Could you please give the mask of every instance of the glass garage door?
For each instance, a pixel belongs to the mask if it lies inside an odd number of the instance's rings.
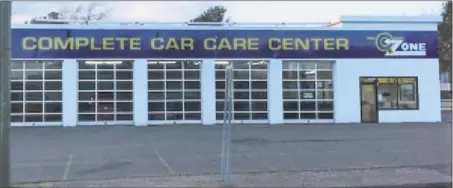
[[[322,120],[333,120],[334,116],[333,103],[334,90],[333,92],[332,66],[333,62],[303,61],[283,61],[283,106],[284,110],[283,114],[285,122],[314,122]]]
[[[215,70],[216,68],[216,120],[219,122],[223,120],[225,92],[225,69],[228,63],[233,63],[233,121],[237,123],[254,123],[267,122],[268,118],[267,95],[267,67],[268,61],[216,61]]]
[[[13,126],[32,125],[62,125],[62,61],[12,61],[11,70],[11,121]]]
[[[133,119],[133,61],[79,61],[78,102],[78,120],[80,125],[89,124],[121,124],[132,125]]]
[[[200,67],[201,61],[192,60],[194,61],[148,61],[148,119],[150,123],[155,123],[159,124],[164,123],[173,123],[177,122],[188,123],[192,122],[197,123],[201,122],[201,102],[200,79]]]

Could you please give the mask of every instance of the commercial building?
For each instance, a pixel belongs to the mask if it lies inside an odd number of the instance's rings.
[[[128,125],[143,126],[155,124],[200,124],[209,125],[220,123],[223,119],[225,88],[225,68],[230,62],[233,66],[233,123],[264,123],[268,124],[305,123],[414,122],[437,122],[441,120],[440,101],[439,64],[437,50],[437,23],[441,21],[441,17],[379,17],[345,16],[338,23],[316,27],[307,27],[299,25],[233,24],[206,25],[138,24],[125,25],[99,24],[78,25],[74,24],[39,24],[14,25],[12,33],[11,116],[13,126],[35,126]]]

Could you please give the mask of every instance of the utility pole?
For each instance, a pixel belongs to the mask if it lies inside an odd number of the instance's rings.
[[[11,0],[5,1],[0,1],[0,187],[10,187],[10,165],[9,140],[10,114],[10,72],[11,50],[10,43],[11,45],[11,14],[12,4]]]
[[[233,80],[232,82],[233,77],[232,62],[229,62],[226,68],[225,73],[225,80],[226,82],[225,87],[225,91],[224,114],[224,122],[222,132],[222,140],[221,163],[221,170],[220,174],[221,176],[221,180],[225,183],[229,183],[230,177],[230,163],[231,153],[230,149],[231,145],[231,126],[233,111],[232,107],[233,87]]]

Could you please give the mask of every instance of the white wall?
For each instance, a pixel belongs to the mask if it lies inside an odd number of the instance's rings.
[[[379,122],[437,122],[441,121],[441,112],[439,76],[438,72],[439,66],[437,59],[342,59],[336,61],[334,73],[334,100],[335,122],[340,123],[356,123],[360,122],[360,100],[359,77],[364,76],[418,76],[419,110],[398,110],[385,111],[381,110],[379,113]]]
[[[62,67],[62,116],[63,126],[67,127],[71,127],[76,126],[78,119],[78,69],[79,67],[76,59],[67,59],[63,61]]]

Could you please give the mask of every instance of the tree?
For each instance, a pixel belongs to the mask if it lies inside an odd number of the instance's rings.
[[[69,20],[84,21],[101,20],[107,17],[111,10],[107,7],[101,4],[95,2],[87,5],[79,5],[74,8],[65,7],[55,12],[51,12],[47,14],[47,16],[40,17],[31,19],[30,24],[47,24],[51,23],[62,24],[67,24],[67,22],[54,22],[38,21],[38,19],[42,19],[63,20]]]
[[[221,6],[217,5],[219,6],[215,6],[211,7],[199,15],[195,18],[189,21],[194,22],[229,22],[230,20],[230,18],[224,19],[226,18],[224,18],[227,11],[227,10],[225,7]]]
[[[452,33],[452,1],[448,1],[443,4],[443,10],[442,14],[443,20],[438,26],[438,34],[439,44],[438,49],[440,64],[440,71],[443,72],[448,72],[451,77],[452,59],[452,37],[451,39]]]

